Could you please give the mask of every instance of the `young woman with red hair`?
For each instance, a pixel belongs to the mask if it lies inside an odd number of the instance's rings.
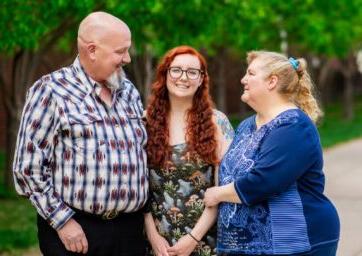
[[[205,59],[199,52],[188,46],[180,46],[168,51],[161,61],[157,69],[156,80],[152,86],[152,91],[147,111],[147,130],[149,138],[147,146],[148,162],[150,174],[150,212],[145,214],[145,228],[154,254],[163,256],[174,255],[215,255],[216,233],[213,227],[217,214],[217,207],[204,208],[203,195],[207,188],[215,185],[217,166],[232,140],[234,132],[227,117],[222,113],[214,109],[209,92],[209,78]]]

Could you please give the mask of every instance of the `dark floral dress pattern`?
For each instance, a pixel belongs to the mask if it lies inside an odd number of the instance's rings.
[[[190,157],[190,152],[187,151],[186,144],[173,145],[171,158],[168,169],[150,169],[151,211],[155,221],[157,229],[162,236],[166,238],[171,245],[175,244],[179,238],[191,231],[200,217],[204,209],[203,197],[207,188],[214,185],[214,169],[212,165],[208,165],[204,163],[197,157]],[[191,255],[198,256],[203,256],[216,255],[216,227],[212,227],[204,237]]]

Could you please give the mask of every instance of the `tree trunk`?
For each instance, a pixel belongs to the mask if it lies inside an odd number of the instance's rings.
[[[351,72],[345,72],[347,73],[345,76],[345,84],[343,96],[344,102],[344,116],[346,120],[352,120],[354,117],[354,101],[353,97],[354,87],[353,83],[352,76]]]
[[[10,69],[11,77],[10,81],[4,81],[3,76],[0,80],[0,90],[2,90],[5,108],[5,114],[7,118],[8,125],[6,135],[5,169],[4,174],[5,187],[8,188],[13,187],[12,176],[12,166],[14,151],[19,123],[23,106],[25,102],[26,92],[29,87],[34,83],[34,75],[39,65],[41,57],[48,53],[56,43],[69,29],[75,25],[76,19],[64,19],[63,23],[59,25],[56,29],[46,36],[42,42],[42,47],[34,51],[21,49],[15,53],[13,58],[8,62],[12,64]],[[2,64],[0,67],[1,68],[0,72],[4,73],[4,69],[9,72]]]
[[[151,85],[155,71],[153,65],[153,56],[150,51],[146,45],[146,50],[145,48],[143,55],[138,55],[134,50],[133,53],[131,65],[133,75],[135,80],[135,84],[141,94],[142,97],[144,101],[146,107],[148,97],[151,91]]]
[[[6,100],[5,103],[5,113],[7,120],[6,142],[5,163],[4,180],[6,189],[10,190],[13,186],[12,171],[12,166],[19,124],[25,100],[26,92],[29,87],[34,81],[34,71],[38,66],[40,57],[39,54],[27,51],[19,51],[16,55],[12,63],[12,80],[5,85],[7,95],[4,96]]]
[[[6,111],[7,128],[6,131],[6,148],[5,161],[4,180],[4,184],[7,191],[11,191],[13,187],[14,189],[13,183],[12,166],[17,135],[18,128],[19,124],[19,119],[16,115],[12,115],[13,111]]]
[[[217,62],[217,67],[216,88],[216,102],[218,110],[222,111],[222,112],[226,113],[226,94],[225,65],[225,59],[226,59],[225,55],[224,50],[221,50],[219,55],[216,60]]]
[[[149,95],[150,95],[151,89],[151,85],[153,78],[154,70],[152,64],[152,56],[147,50],[145,53],[145,70],[144,89],[144,96],[146,101]]]
[[[318,81],[317,79],[318,86],[321,92],[321,98],[322,104],[325,104],[330,102],[331,100],[331,90],[329,86],[328,85],[328,80],[330,76],[331,72],[331,60],[329,59],[330,60],[323,61],[321,67],[321,69],[318,76]]]
[[[132,57],[131,67],[133,72],[132,71],[135,81],[132,82],[134,82],[136,87],[138,88],[142,96],[144,97],[143,93],[144,91],[142,75],[142,67],[139,60],[140,56],[136,55],[135,50],[134,52],[133,50],[134,54]]]
[[[344,116],[346,120],[352,120],[354,117],[354,92],[353,75],[357,70],[356,62],[354,54],[350,54],[347,58],[345,62],[346,63],[342,63],[341,68],[342,68],[342,72],[345,78],[345,82],[343,95],[344,111]]]

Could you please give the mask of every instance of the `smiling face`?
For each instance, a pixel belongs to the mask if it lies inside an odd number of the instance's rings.
[[[269,80],[266,73],[263,69],[263,62],[259,59],[254,59],[249,65],[246,74],[241,78],[241,83],[244,87],[243,93],[241,96],[241,100],[251,106],[256,103],[263,102],[263,99],[268,96],[267,92],[269,91],[268,87],[269,83]]]
[[[127,25],[121,20],[114,16],[104,12],[93,12],[83,19],[79,26],[78,35],[78,41],[79,59],[87,74],[94,80],[100,83],[105,84],[108,78],[112,77],[112,74],[121,72],[120,67],[131,62],[129,51],[131,44],[131,33]]]
[[[171,63],[167,72],[167,76],[166,83],[169,94],[170,97],[185,98],[190,98],[192,99],[199,86],[201,86],[203,79],[203,75],[201,72],[201,65],[199,59],[195,55],[187,54],[180,54],[175,57]],[[198,75],[199,71],[201,73]],[[180,76],[179,78],[174,78]]]
[[[103,81],[107,80],[114,72],[120,73],[120,67],[127,64],[131,61],[129,53],[129,49],[131,45],[131,35],[129,31],[125,30],[119,30],[109,34],[105,37],[102,40],[98,45],[95,52],[95,63],[94,63],[98,70],[98,80]]]

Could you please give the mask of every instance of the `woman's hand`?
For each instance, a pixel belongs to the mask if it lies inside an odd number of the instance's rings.
[[[215,187],[208,188],[205,193],[204,196],[204,202],[206,207],[210,207],[218,205],[220,202],[219,197],[220,191],[220,187],[218,186],[213,186]]]
[[[170,249],[169,243],[168,243],[166,239],[157,233],[150,239],[149,238],[152,248],[153,251],[156,256],[169,256],[168,249]]]
[[[198,243],[189,235],[187,234],[180,238],[176,244],[167,250],[170,256],[187,256],[191,254],[194,250]]]

